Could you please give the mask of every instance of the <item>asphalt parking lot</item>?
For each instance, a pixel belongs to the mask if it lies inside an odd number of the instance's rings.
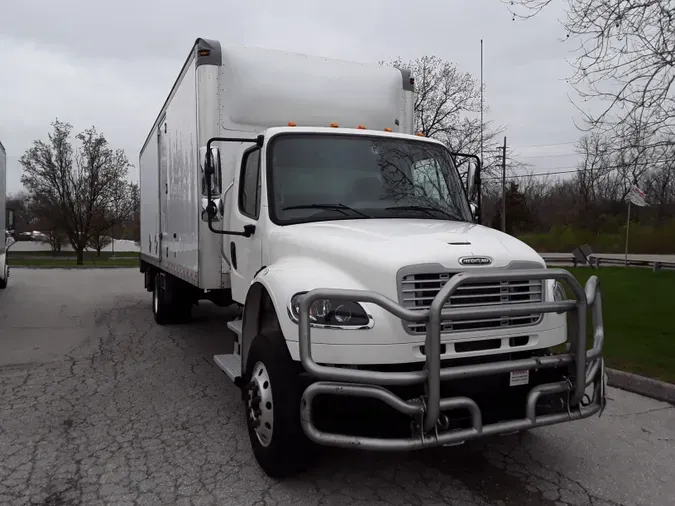
[[[153,324],[149,294],[142,289],[142,275],[136,270],[41,270],[13,269],[9,289],[0,293],[0,505],[35,504],[49,506],[113,504],[184,505],[441,505],[673,505],[675,496],[675,407],[610,388],[608,407],[602,417],[461,446],[405,454],[379,454],[325,448],[316,467],[299,477],[279,483],[268,478],[258,469],[250,449],[238,393],[211,361],[214,352],[227,352],[232,345],[226,327],[227,311],[206,303],[195,310],[196,320],[189,325],[162,328]]]

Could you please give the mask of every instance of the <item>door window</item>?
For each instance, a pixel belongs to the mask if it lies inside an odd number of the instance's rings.
[[[260,148],[253,148],[245,153],[242,162],[242,169],[239,188],[239,209],[242,214],[253,219],[258,219],[259,215],[260,201]]]

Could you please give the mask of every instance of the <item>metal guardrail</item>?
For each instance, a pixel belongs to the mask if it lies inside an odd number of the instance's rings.
[[[583,289],[571,273],[562,269],[529,269],[507,272],[463,272],[452,277],[437,294],[427,311],[411,311],[377,292],[339,289],[315,289],[305,294],[300,301],[299,316],[299,343],[302,366],[318,381],[305,388],[301,403],[301,423],[306,434],[314,442],[331,446],[352,447],[374,450],[409,450],[460,442],[471,439],[589,417],[601,411],[605,405],[603,347],[604,335],[601,297],[598,278],[592,275]],[[418,371],[392,372],[352,369],[321,365],[312,360],[309,309],[314,301],[322,298],[374,303],[402,320],[426,323],[426,364]],[[532,358],[441,368],[441,322],[449,320],[458,320],[492,316],[510,316],[552,312],[561,313],[572,312],[572,323],[568,328],[568,349],[565,353]],[[455,379],[494,375],[516,371],[559,367],[564,365],[570,366],[573,377],[560,382],[543,384],[533,387],[527,395],[525,418],[483,425],[481,410],[475,401],[467,397],[441,398],[440,382]],[[311,408],[313,399],[319,394],[327,394],[378,399],[398,411],[417,419],[419,423],[419,434],[406,438],[365,437],[323,432],[314,425]],[[523,281],[553,279],[565,282],[575,295],[576,300],[571,300],[476,307],[445,308],[446,303],[459,286],[472,282]],[[567,392],[570,397],[566,412],[536,416],[536,403],[541,396]],[[442,422],[442,411],[466,409],[472,420],[471,428],[445,431]],[[403,400],[384,386],[424,384],[426,394],[417,399]],[[589,308],[592,316],[593,346],[589,351],[586,347],[586,322]],[[590,399],[585,393],[587,386],[594,386]]]
[[[653,271],[666,270],[675,270],[675,262],[671,262],[655,260],[643,260],[635,259],[627,261],[619,258],[602,256],[591,254],[588,259],[596,269],[602,265],[636,267],[651,267]],[[571,263],[575,268],[581,263],[572,253],[568,256],[563,256],[559,255],[553,256],[541,254],[542,257],[547,264],[566,264]]]

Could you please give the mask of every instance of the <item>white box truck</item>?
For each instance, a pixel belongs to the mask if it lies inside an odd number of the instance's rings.
[[[197,39],[140,152],[141,224],[140,270],[152,295],[152,311],[158,325],[189,320],[193,304],[202,299],[240,308],[240,318],[227,322],[235,337],[233,349],[213,360],[241,390],[252,449],[259,464],[269,476],[285,477],[306,468],[319,444],[375,450],[406,450],[445,445],[589,417],[601,411],[605,402],[602,314],[598,278],[592,275],[584,288],[565,270],[547,268],[540,255],[516,238],[476,223],[475,194],[480,181],[480,161],[472,156],[466,184],[462,184],[456,163],[460,156],[438,141],[413,132],[414,78],[406,70],[251,47],[225,47],[215,40]],[[593,343],[587,347],[587,315],[592,315]]]
[[[9,272],[9,266],[7,260],[7,254],[9,247],[14,241],[12,234],[12,230],[14,227],[14,211],[10,209],[6,209],[6,150],[0,141],[0,289],[4,289],[8,286]]]

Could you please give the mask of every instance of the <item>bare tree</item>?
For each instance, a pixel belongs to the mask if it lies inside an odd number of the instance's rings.
[[[118,239],[122,227],[134,218],[135,213],[138,208],[139,192],[137,184],[119,180],[111,189],[111,197],[109,206],[92,217],[90,240],[88,245],[97,251],[97,256],[100,256],[102,249],[111,244],[113,240]]]
[[[552,176],[539,177],[535,177],[532,172],[518,179],[518,184],[519,190],[524,196],[531,214],[533,223],[537,226],[541,223],[547,208],[553,195],[554,187]]]
[[[31,204],[31,198],[30,194],[24,191],[13,194],[7,196],[7,207],[13,209],[15,213],[15,225],[14,229],[15,235],[15,239],[19,240],[19,239],[23,233],[30,232],[35,228],[36,223],[36,219],[32,211]]]
[[[128,239],[136,241],[140,241],[140,188],[138,183],[128,183],[123,198],[124,207],[119,219],[120,239]]]
[[[656,142],[673,142],[675,122],[675,94],[673,90],[675,74],[675,3],[671,0],[567,0],[567,14],[563,25],[567,32],[567,38],[579,41],[576,58],[573,63],[574,73],[570,80],[583,100],[598,99],[606,103],[599,114],[583,113],[589,128],[611,131],[631,118],[638,121],[642,129],[658,134],[651,139]],[[502,0],[508,4],[514,18],[531,18],[555,0]]]
[[[416,91],[414,108],[415,114],[414,128],[425,135],[443,141],[453,152],[480,153],[480,84],[469,72],[461,72],[455,63],[445,61],[435,56],[424,56],[411,61],[404,61],[399,58],[386,63],[392,66],[409,69],[414,77]],[[491,122],[483,122],[483,139],[485,144],[491,144],[499,133],[504,129],[495,129]],[[485,172],[489,174],[493,171],[493,163],[486,163]],[[490,110],[484,105],[484,113]]]
[[[91,224],[91,232],[88,246],[96,250],[98,258],[100,257],[102,249],[111,244],[113,238],[109,233],[112,227],[113,219],[109,212],[105,211],[92,217]]]
[[[95,218],[110,208],[116,186],[126,177],[130,165],[123,151],[110,149],[105,137],[92,127],[74,136],[80,145],[76,148],[72,146],[70,138],[72,126],[57,119],[53,124],[53,132],[49,134],[49,142],[38,140],[21,157],[20,162],[24,170],[21,180],[36,202],[36,213],[42,217],[49,218],[57,229],[63,232],[75,251],[78,265],[83,264],[83,253],[93,234]]]
[[[675,215],[675,165],[672,161],[668,164],[665,164],[652,172],[646,177],[644,187],[656,209],[655,217],[658,224],[662,224]]]

